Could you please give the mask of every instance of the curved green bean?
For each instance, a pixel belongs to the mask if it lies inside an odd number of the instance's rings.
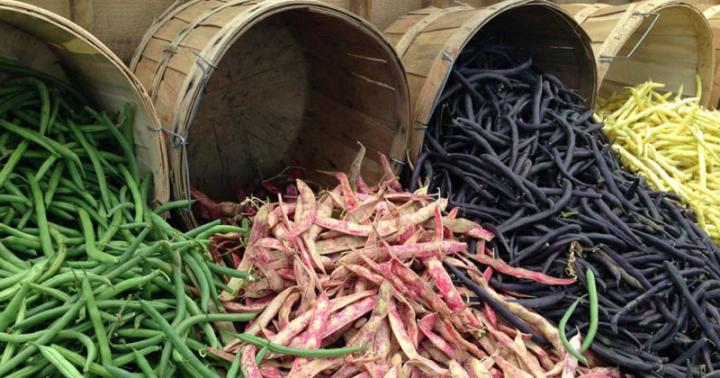
[[[275,353],[300,357],[309,358],[326,358],[337,357],[349,354],[360,352],[364,350],[365,346],[324,349],[300,349],[287,347],[282,345],[273,343],[265,339],[245,333],[238,333],[234,335],[243,342],[255,345],[263,348],[267,347],[271,351]]]
[[[598,329],[599,317],[599,307],[597,290],[594,272],[589,267],[586,272],[586,279],[588,287],[588,294],[590,309],[590,321],[588,330],[581,347],[581,353],[586,352],[590,347],[594,339]]]
[[[166,336],[173,345],[174,349],[186,360],[191,367],[203,376],[207,378],[218,377],[217,373],[212,370],[203,364],[188,347],[179,336],[172,328],[170,324],[162,317],[160,313],[151,306],[145,301],[141,301],[144,310],[152,319],[160,325],[160,329],[164,331]]]
[[[570,355],[571,355],[586,366],[588,365],[588,361],[586,357],[579,353],[570,343],[567,337],[565,330],[566,325],[575,309],[584,297],[580,297],[572,304],[564,314],[559,323],[558,327],[560,339],[563,345]]]

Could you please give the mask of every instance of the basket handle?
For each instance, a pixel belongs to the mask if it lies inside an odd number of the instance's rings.
[[[611,63],[617,59],[627,59],[631,58],[636,51],[652,30],[655,26],[660,16],[660,13],[656,13],[634,12],[633,15],[636,16],[641,16],[645,18],[649,17],[650,15],[654,16],[649,27],[646,30],[629,53],[624,56],[618,56],[600,55],[598,59],[599,63]]]

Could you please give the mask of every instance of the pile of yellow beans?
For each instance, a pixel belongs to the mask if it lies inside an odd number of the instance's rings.
[[[674,192],[693,209],[699,223],[715,241],[720,242],[720,111],[708,109],[698,104],[699,95],[694,98],[683,98],[670,92],[662,91],[665,85],[655,82],[647,82],[616,95],[600,106],[597,116],[605,123],[604,131],[614,143],[612,147],[620,156],[625,165],[645,176],[654,190]],[[701,85],[697,84],[699,94]],[[677,93],[683,93],[681,88]]]

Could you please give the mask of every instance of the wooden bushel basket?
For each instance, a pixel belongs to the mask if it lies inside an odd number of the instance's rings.
[[[348,170],[361,142],[368,150],[362,174],[368,181],[381,178],[382,170],[377,153],[385,153],[399,171],[405,155],[409,131],[409,94],[401,62],[379,31],[356,16],[330,5],[310,0],[203,1],[193,0],[179,4],[149,29],[130,66],[149,92],[164,126],[172,136],[169,151],[174,198],[189,198],[191,186],[217,199],[236,200],[234,190],[256,179],[273,176],[289,166],[303,166],[307,180],[322,184],[335,183],[334,178],[318,171]],[[196,223],[189,212],[182,212],[189,226]]]
[[[414,125],[410,143],[410,155],[414,161],[422,147],[425,128],[432,116],[453,64],[463,49],[485,33],[499,34],[516,46],[532,54],[534,63],[543,71],[557,75],[568,87],[576,90],[587,99],[588,107],[593,105],[596,85],[595,65],[587,36],[569,16],[557,6],[546,1],[528,0],[509,0],[483,8],[464,6],[445,8],[428,8],[412,12],[402,17],[385,29],[385,35],[394,45],[404,64],[411,93]]]
[[[702,11],[708,22],[711,28],[713,35],[714,65],[714,70],[712,88],[709,103],[713,108],[717,109],[720,104],[720,5],[695,4],[698,9]]]
[[[598,68],[599,98],[605,99],[629,86],[634,86],[650,79],[664,83],[668,90],[676,91],[682,84],[684,96],[696,96],[696,76],[699,75],[702,87],[702,103],[707,105],[710,100],[713,71],[713,57],[712,34],[708,24],[701,12],[689,4],[673,0],[653,0],[616,6],[601,4],[570,4],[561,6],[567,10],[590,36]]]
[[[130,103],[134,111],[134,132],[135,152],[140,173],[154,175],[154,203],[166,202],[169,198],[168,169],[163,135],[160,131],[160,124],[150,100],[135,77],[115,54],[88,32],[66,19],[46,10],[20,2],[5,0],[0,0],[0,32],[3,36],[0,40],[0,56],[17,60],[33,68],[67,80],[77,86],[93,101],[107,112],[116,112],[122,109],[124,105]]]

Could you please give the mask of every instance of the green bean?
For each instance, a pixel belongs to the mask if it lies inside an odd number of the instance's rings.
[[[41,353],[51,364],[55,366],[60,373],[67,378],[83,378],[82,374],[66,359],[56,350],[51,347],[41,345],[37,345]]]
[[[141,179],[139,185],[139,189],[141,194],[142,204],[149,204],[156,201],[150,198],[150,192],[152,185],[152,180],[153,176],[146,173]]]
[[[105,328],[91,288],[90,283],[87,277],[84,277],[82,283],[82,293],[86,303],[87,311],[95,332],[96,338],[100,353],[101,361],[105,364],[112,364],[112,355],[109,342]]]
[[[32,177],[28,177],[33,198],[37,227],[38,225],[40,242],[44,256],[51,256],[55,254],[51,241],[47,217],[43,196],[37,181],[34,181]]]
[[[24,65],[17,61],[12,59],[0,57],[0,69],[9,73],[20,76],[29,76],[37,78],[53,85],[74,96],[77,100],[85,102],[82,94],[66,82],[52,75],[39,71],[33,69]]]
[[[12,327],[13,330],[21,330],[33,327],[39,324],[56,319],[60,317],[68,311],[73,305],[68,303],[64,305],[48,309],[41,312],[35,313],[28,313],[28,317],[22,321],[15,323]]]
[[[17,252],[23,253],[35,257],[37,256],[37,250],[41,248],[40,243],[32,240],[29,240],[15,236],[9,236],[0,240],[4,244]]]
[[[92,339],[83,333],[77,331],[71,330],[63,330],[58,333],[58,338],[67,339],[75,339],[82,343],[86,350],[86,356],[85,363],[83,366],[83,371],[87,373],[90,369],[90,366],[95,360],[97,356],[97,349]]]
[[[160,270],[167,275],[173,274],[172,273],[172,265],[158,258],[154,257],[148,257],[145,259],[152,267]]]
[[[50,97],[48,89],[44,82],[40,80],[35,80],[35,85],[40,95],[41,103],[41,110],[40,125],[39,130],[41,135],[45,135],[48,130],[49,124],[51,120],[51,108]]]
[[[20,364],[24,362],[37,351],[37,345],[43,345],[54,339],[58,332],[65,328],[76,316],[81,307],[85,304],[83,299],[79,299],[69,307],[62,317],[55,321],[36,342],[25,347],[17,354],[8,361],[3,364],[0,364],[0,377],[11,371],[15,370]]]
[[[150,365],[146,358],[135,350],[132,351],[134,355],[138,366],[143,374],[144,378],[157,378],[157,376]]]
[[[106,288],[99,292],[97,296],[97,300],[103,300],[113,298],[118,296],[122,293],[128,290],[142,286],[161,274],[161,271],[157,270],[149,274],[144,276],[134,277],[120,282],[116,284],[109,288]]]
[[[55,287],[63,285],[69,282],[72,282],[81,274],[86,276],[92,281],[100,282],[106,286],[111,286],[112,284],[109,277],[102,275],[96,274],[92,272],[85,271],[81,272],[77,272],[72,269],[63,268],[60,270],[60,274],[55,275],[44,282],[44,286]]]
[[[29,283],[25,282],[21,287],[19,291],[10,301],[5,308],[0,314],[0,330],[6,329],[16,318],[18,310],[23,302],[28,291],[30,287]]]
[[[166,341],[163,347],[159,363],[157,368],[157,372],[159,376],[164,377],[168,377],[173,376],[172,370],[174,370],[174,366],[169,366],[169,362],[171,355],[173,352],[172,342]]]
[[[236,354],[230,367],[227,372],[226,377],[227,378],[237,378],[240,367],[240,364],[242,352],[242,350],[239,350]]]
[[[4,164],[0,172],[0,187],[2,187],[11,174],[29,146],[29,142],[26,140],[22,140]]]
[[[16,211],[13,207],[9,207],[6,213],[0,222],[4,224],[8,224],[12,222],[15,219]]]
[[[138,167],[133,146],[131,140],[127,138],[105,114],[100,114],[91,109],[87,110],[96,117],[98,121],[101,121],[113,135],[115,140],[120,146],[128,162],[128,166],[133,177],[139,177]],[[123,109],[123,119],[128,121],[128,122],[132,120],[131,107],[127,106]]]
[[[111,377],[116,378],[138,378],[143,376],[136,374],[127,371],[121,368],[107,364],[102,365],[110,375]]]
[[[588,293],[590,308],[590,321],[588,330],[581,347],[581,353],[586,352],[590,347],[594,339],[598,329],[598,320],[599,312],[598,297],[594,273],[592,269],[588,268],[586,272],[586,279],[588,287]]]
[[[185,265],[188,267],[194,276],[197,282],[200,295],[200,307],[204,312],[208,312],[208,305],[210,297],[210,292],[209,281],[200,267],[200,265],[190,253],[186,253],[184,260],[186,263]]]
[[[50,155],[45,161],[37,170],[33,178],[33,180],[38,182],[42,180],[43,176],[50,170],[58,159],[58,157],[53,155]]]
[[[0,126],[8,131],[13,133],[41,147],[49,152],[53,155],[60,156],[64,156],[68,153],[75,157],[71,159],[78,164],[81,164],[79,158],[71,151],[65,148],[64,154],[60,154],[59,147],[63,147],[61,144],[46,137],[36,131],[30,129],[24,128],[5,119],[0,118]]]
[[[68,120],[68,125],[71,131],[86,152],[95,172],[99,188],[102,201],[106,209],[110,210],[111,204],[105,174],[101,163],[97,155],[97,152],[91,144],[87,140],[81,131],[80,131],[72,120]]]
[[[16,257],[11,251],[6,248],[4,244],[0,240],[0,258],[17,267],[20,269],[28,269],[29,267],[28,263]]]
[[[1,257],[0,258],[0,268],[12,274],[18,273],[22,272],[22,269],[17,267],[18,266],[14,265],[10,262]]]
[[[260,365],[262,361],[269,351],[269,347],[267,346],[263,347],[262,347],[256,356],[255,361],[257,365]]]
[[[83,367],[83,370],[87,360],[78,354],[65,348],[61,346],[56,344],[50,345],[57,350],[64,357],[76,366]],[[104,377],[112,377],[102,366],[98,364],[93,362],[88,365],[88,369],[85,371]]]
[[[61,161],[54,167],[52,172],[48,181],[48,186],[45,191],[44,198],[44,202],[48,207],[52,203],[53,197],[57,189],[62,174],[64,170],[65,166]]]
[[[69,197],[64,195],[57,195],[55,201],[53,201],[53,206],[60,208],[69,212],[75,213],[79,213],[79,209],[83,209],[95,222],[105,227],[107,226],[106,218],[101,215],[97,210],[87,203],[85,203],[82,199]]]
[[[112,269],[108,271],[104,272],[104,276],[109,279],[113,279],[121,275],[130,269],[136,266],[146,257],[156,253],[161,247],[157,242],[151,246],[141,249],[133,256],[128,260],[118,265],[111,267]],[[124,256],[120,256],[119,261],[120,259]],[[133,250],[130,247],[129,250]]]
[[[196,238],[197,236],[205,231],[221,224],[221,220],[215,220],[213,221],[208,223],[197,227],[185,233],[185,236],[189,238]]]
[[[30,283],[30,288],[34,290],[52,297],[64,302],[69,300],[70,296],[63,292],[59,290],[40,285],[34,283]]]
[[[326,358],[337,357],[363,351],[366,347],[351,347],[324,349],[300,349],[287,347],[279,344],[272,343],[265,339],[245,333],[236,333],[236,337],[242,341],[251,344],[261,347],[266,347],[271,351],[275,353],[300,357],[309,358]]]
[[[162,335],[156,335],[143,340],[122,344],[114,344],[114,349],[120,352],[132,350],[136,348],[142,348],[146,347],[160,344],[163,340],[164,336]]]
[[[159,215],[165,213],[165,212],[183,208],[190,208],[195,201],[196,200],[178,200],[174,201],[170,201],[154,209],[153,212]]]
[[[123,220],[123,216],[122,212],[117,212],[112,215],[112,219],[107,229],[101,234],[99,239],[98,244],[104,247],[110,242],[115,235],[119,229],[119,227]],[[119,200],[112,195],[110,201],[111,201],[112,205],[116,205]],[[121,194],[121,202],[122,200],[122,192]],[[109,213],[108,216],[111,216]]]
[[[216,306],[220,307],[222,306],[218,295],[217,287],[215,284],[215,277],[208,267],[207,262],[196,250],[191,250],[190,255],[195,259],[206,278],[208,282],[210,289],[210,296],[213,302]]]
[[[64,196],[63,199],[64,201],[77,204],[79,206],[83,206],[87,210],[91,209],[93,210],[98,209],[100,205],[90,192],[80,187],[74,182],[61,176],[59,184],[70,189],[71,196]],[[99,219],[99,223],[104,225],[105,223],[103,219]],[[79,194],[80,198],[77,197]]]
[[[580,297],[572,304],[564,314],[561,319],[558,326],[559,333],[560,339],[563,345],[570,355],[571,355],[586,366],[588,365],[588,360],[573,347],[568,340],[565,330],[566,325],[571,316],[575,309],[582,299],[584,297]]]
[[[0,224],[0,232],[3,233],[21,238],[28,239],[35,241],[39,241],[39,238],[35,235],[30,234],[26,232],[22,231],[5,224]]]
[[[4,289],[13,286],[17,283],[19,282],[26,277],[29,273],[29,271],[25,270],[27,271],[22,271],[11,276],[6,278],[0,279],[0,289]]]
[[[44,365],[34,364],[33,365],[27,366],[8,375],[3,378],[27,378],[35,375],[44,368]]]
[[[222,233],[241,232],[245,231],[245,229],[236,226],[226,225],[218,225],[211,228],[200,233],[196,237],[196,239],[207,239],[212,236],[218,233]]]
[[[163,218],[156,214],[151,211],[148,215],[153,225],[160,230],[165,234],[169,236],[176,237],[183,235],[166,222]]]
[[[49,119],[48,124],[48,128],[47,133],[51,133],[54,127],[57,116],[58,115],[60,102],[56,96],[54,101],[53,101]]]
[[[0,105],[0,116],[4,116],[9,111],[17,108],[28,101],[34,99],[37,94],[32,91],[26,91],[25,93],[19,94],[15,96],[10,96],[8,101],[4,102]]]
[[[185,334],[189,329],[193,325],[204,322],[208,323],[213,322],[229,321],[232,322],[246,322],[252,320],[258,314],[254,313],[216,313],[214,314],[202,314],[189,317],[180,322],[178,326],[173,328],[181,335]]]
[[[80,208],[78,210],[81,226],[85,239],[85,248],[87,253],[90,258],[104,263],[116,263],[117,259],[116,257],[101,251],[95,246],[95,235],[89,215],[84,209]]]
[[[110,299],[108,300],[97,300],[97,306],[102,309],[109,308],[118,308],[118,307],[131,309],[134,310],[138,310],[142,308],[138,300],[114,300]],[[151,302],[151,305],[160,311],[168,310],[174,308],[175,300],[155,300]]]
[[[0,365],[4,364],[11,359],[15,352],[16,347],[18,343],[7,343],[2,354],[0,357]],[[15,323],[24,320],[26,313],[27,302],[24,297],[21,305],[17,312],[16,318],[15,319]],[[20,332],[16,330],[15,334],[20,334]]]
[[[130,191],[135,207],[135,213],[134,222],[137,223],[143,222],[144,218],[144,206],[140,192],[136,182],[134,178],[127,168],[121,165],[119,168],[124,180]]]
[[[30,205],[30,202],[25,198],[16,195],[10,194],[1,194],[0,197],[0,203],[13,203],[26,205]]]
[[[135,264],[127,264],[136,254],[137,250],[150,232],[150,228],[142,230],[127,248],[118,258],[118,260],[115,266],[102,265],[92,271],[96,273],[107,273],[108,278],[111,279],[115,277],[141,261],[140,257]],[[146,249],[161,248],[153,246]],[[147,251],[147,253],[155,253],[152,251]],[[140,255],[142,252],[138,252]],[[113,274],[109,273],[113,271]]]
[[[152,319],[160,325],[160,329],[165,332],[166,336],[173,345],[174,349],[186,360],[191,367],[203,376],[208,378],[213,377],[219,377],[216,373],[201,362],[182,340],[167,321],[151,306],[145,301],[141,301],[144,310]]]
[[[120,225],[119,228],[121,230],[133,230],[141,228],[145,228],[149,227],[148,224],[144,223],[128,223]]]
[[[123,328],[125,329],[120,329],[114,332],[120,337],[129,338],[147,338],[160,335],[161,336],[165,334],[161,331],[155,330],[156,329],[134,328]]]

